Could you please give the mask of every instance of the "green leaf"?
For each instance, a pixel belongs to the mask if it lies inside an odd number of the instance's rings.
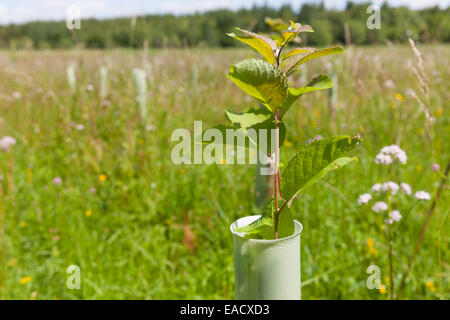
[[[266,129],[266,137],[267,145],[263,147],[268,153],[272,153],[271,146],[271,130],[275,129],[274,115],[265,108],[258,108],[254,109],[250,109],[242,113],[237,114],[230,111],[226,111],[226,117],[232,124],[231,126],[221,125],[214,126],[213,128],[218,130],[222,133],[223,139],[223,144],[234,144],[234,141],[226,141],[226,130],[231,129],[236,130],[238,135],[243,135],[245,138],[245,147],[250,147],[250,145],[254,146],[258,148],[258,139],[263,133],[262,129]],[[284,122],[279,122],[279,145],[282,146],[286,136],[286,128]],[[256,134],[256,141],[249,133],[249,129],[254,129]],[[204,144],[209,144],[209,141],[205,141]],[[200,141],[200,136],[195,140]]]
[[[258,34],[242,29],[236,28],[238,30],[243,34],[241,35],[237,35],[233,33],[228,33],[227,35],[236,39],[248,45],[261,54],[270,64],[274,64],[276,60],[274,53],[277,49],[277,45],[275,41],[269,38],[262,35]]]
[[[245,92],[255,98],[274,113],[285,103],[288,88],[287,79],[283,73],[279,69],[265,61],[253,59],[247,59],[235,65],[231,66],[228,76],[233,82]]]
[[[328,89],[333,87],[333,84],[330,79],[327,75],[319,75],[312,80],[306,87],[293,88],[289,88],[287,97],[285,103],[281,109],[280,114],[281,119],[287,111],[294,102],[302,95],[309,92],[320,90]]]
[[[308,61],[321,57],[332,54],[344,53],[344,49],[341,47],[331,47],[333,48],[319,49],[318,49],[313,52],[312,52],[305,56],[298,56],[300,57],[295,56],[289,61],[286,64],[284,70],[285,74],[288,76],[295,72],[300,65]]]
[[[274,239],[275,211],[275,202],[273,198],[269,202],[266,207],[262,213],[260,218],[247,226],[236,229],[237,232],[243,232],[251,235],[251,238],[261,238],[269,240]],[[293,220],[293,216],[289,208],[286,205],[285,207],[279,216],[278,227],[278,239],[290,236],[294,233],[295,229],[295,225]]]
[[[347,164],[357,158],[340,157],[349,151],[357,147],[362,141],[359,135],[352,138],[348,136],[336,136],[314,141],[310,144],[304,145],[294,157],[287,164],[282,173],[282,182],[281,187],[284,198],[291,202],[293,199],[330,172],[339,168]]]

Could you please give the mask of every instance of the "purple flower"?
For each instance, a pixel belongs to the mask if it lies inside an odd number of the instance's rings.
[[[4,151],[4,152],[8,152],[10,147],[11,146],[16,144],[16,140],[13,138],[9,136],[5,136],[1,139],[0,140],[0,149]]]
[[[62,178],[61,178],[57,176],[58,177],[53,178],[53,180],[52,181],[55,186],[60,186],[62,183]]]
[[[436,163],[435,163],[431,165],[431,170],[434,172],[439,172],[440,169],[440,165]]]

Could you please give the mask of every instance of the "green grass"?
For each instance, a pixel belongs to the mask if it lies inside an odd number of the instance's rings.
[[[230,65],[253,53],[244,50],[152,51],[145,57],[141,51],[112,51],[0,52],[0,136],[9,135],[18,140],[8,153],[0,152],[0,166],[2,170],[0,214],[0,297],[4,299],[232,299],[234,295],[232,239],[228,226],[236,219],[253,213],[255,168],[251,166],[213,165],[174,165],[171,161],[171,132],[178,127],[193,130],[193,120],[202,120],[204,128],[223,121],[224,110],[242,111],[256,105],[225,77]],[[302,234],[302,299],[386,299],[388,295],[366,288],[367,267],[372,264],[380,265],[383,284],[388,285],[387,241],[380,229],[382,218],[357,204],[359,194],[369,191],[373,183],[387,180],[384,168],[374,163],[374,157],[383,146],[398,143],[408,154],[408,163],[397,171],[395,181],[411,183],[414,190],[434,191],[440,177],[431,171],[431,150],[424,131],[425,121],[417,102],[405,93],[409,87],[419,93],[419,83],[408,64],[416,62],[409,47],[352,48],[339,58],[339,95],[335,119],[329,117],[327,92],[311,93],[302,97],[289,110],[287,143],[282,152],[282,161],[292,155],[299,146],[318,134],[361,134],[365,141],[354,153],[361,160],[344,168],[313,188],[293,205],[295,217],[305,225]],[[403,295],[406,299],[428,299],[449,298],[449,196],[447,185],[432,220]],[[448,112],[450,46],[430,46],[421,48],[431,83],[431,108],[435,117],[435,153],[442,170],[449,158],[450,122]],[[397,285],[420,230],[429,201],[417,206],[396,225],[394,263]],[[145,58],[150,76],[148,87],[148,118],[141,121],[136,103],[131,68],[144,66]],[[99,67],[109,65],[109,106],[99,99]],[[81,290],[66,289],[66,268],[73,263],[81,268]],[[77,62],[77,92],[72,96],[66,78],[66,67],[72,60]],[[325,62],[337,59],[333,57],[308,64],[308,80],[320,72],[327,72]],[[367,238],[373,238],[377,256],[368,253]],[[198,67],[198,86],[192,82],[192,64]],[[387,78],[395,82],[394,90],[383,86]],[[58,175],[63,181],[61,186],[53,186],[52,179]],[[433,279],[436,291],[431,291],[425,284]],[[156,131],[145,130],[145,124],[156,125]],[[22,93],[19,99],[11,97],[15,91]],[[406,101],[394,98],[400,92]],[[84,130],[77,130],[76,124],[84,124]],[[88,84],[95,86],[93,92],[86,89]],[[20,283],[30,275],[32,281]],[[107,181],[98,180],[103,173]]]

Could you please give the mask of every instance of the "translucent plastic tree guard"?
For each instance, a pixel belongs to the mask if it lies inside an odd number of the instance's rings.
[[[301,280],[300,257],[300,234],[302,230],[302,224],[295,220],[295,232],[291,236],[275,240],[251,239],[244,238],[245,234],[236,232],[235,229],[247,225],[258,219],[260,215],[254,215],[241,218],[231,224],[230,229],[233,234],[234,250],[235,278],[235,295],[238,300],[254,299],[269,300],[297,300],[301,299]]]

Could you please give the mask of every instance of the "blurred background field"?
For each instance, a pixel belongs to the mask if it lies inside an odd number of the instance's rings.
[[[177,128],[193,129],[193,120],[202,120],[205,127],[222,122],[225,108],[240,112],[255,105],[225,77],[230,64],[254,54],[249,50],[234,49],[182,50],[118,51],[54,51],[26,52],[4,51],[0,53],[0,134],[16,137],[18,143],[1,156],[2,178],[2,298],[38,299],[107,298],[170,299],[229,299],[234,297],[232,242],[229,225],[234,219],[253,213],[255,167],[247,165],[173,165],[170,158],[172,131]],[[382,282],[387,283],[386,241],[376,229],[375,213],[357,205],[358,194],[369,191],[374,182],[382,182],[382,168],[374,163],[374,157],[383,146],[397,143],[407,152],[409,162],[399,170],[399,182],[408,182],[416,189],[432,191],[438,181],[438,175],[430,170],[431,154],[424,130],[424,116],[415,100],[406,94],[408,88],[418,91],[418,82],[410,67],[416,61],[409,46],[350,48],[338,58],[339,93],[335,118],[330,119],[327,91],[306,95],[290,110],[289,131],[281,159],[286,159],[303,143],[319,134],[324,136],[336,133],[361,134],[365,141],[355,153],[361,161],[338,172],[314,188],[302,200],[294,202],[295,215],[304,225],[302,236],[303,299],[385,299],[386,294],[366,288],[367,266],[374,264],[382,266]],[[431,224],[404,294],[405,298],[448,298],[449,251],[448,226],[449,196],[446,188]],[[438,158],[443,166],[449,158],[448,80],[450,48],[444,45],[420,46],[430,76]],[[429,200],[400,221],[394,253],[398,276],[404,270],[429,204]],[[148,77],[148,116],[141,122],[136,102],[131,70],[134,66],[146,68]],[[66,269],[70,264],[80,265],[82,278],[81,290],[68,290]],[[334,59],[317,60],[309,65],[307,78],[334,68]],[[108,66],[109,92],[103,100],[99,98],[99,68]],[[66,68],[73,61],[76,65],[77,88],[73,94],[67,81]],[[438,290],[429,290],[426,283],[431,280]],[[369,237],[373,242],[376,253],[367,246]],[[303,74],[295,79],[301,84]]]
[[[224,34],[237,26],[260,32],[268,30],[263,18],[270,16],[311,24],[316,32],[303,39],[300,46],[330,46],[337,43],[346,44],[344,54],[314,60],[290,79],[295,86],[305,85],[319,73],[329,74],[337,86],[332,96],[328,90],[306,94],[290,108],[287,119],[288,135],[280,158],[285,162],[303,144],[314,137],[336,134],[361,135],[365,141],[354,153],[360,160],[327,177],[292,206],[296,217],[304,226],[302,237],[302,299],[387,299],[389,290],[388,250],[383,219],[367,206],[358,205],[358,195],[371,191],[372,184],[389,181],[386,167],[375,164],[375,157],[383,146],[397,144],[407,153],[407,164],[399,165],[393,181],[410,183],[414,191],[425,190],[433,197],[442,176],[430,168],[433,163],[440,164],[441,175],[450,159],[449,77],[450,41],[449,9],[431,8],[418,11],[403,7],[382,6],[382,29],[368,31],[366,24],[368,3],[347,5],[344,10],[328,10],[322,5],[303,5],[301,9],[286,6],[271,10],[268,6],[236,11],[218,10],[199,14],[146,16],[106,20],[86,19],[79,30],[67,30],[65,22],[33,22],[0,26],[0,137],[9,136],[17,140],[7,152],[0,150],[0,299],[234,299],[234,281],[232,238],[228,227],[235,219],[255,213],[255,165],[173,165],[170,155],[175,143],[170,138],[174,129],[185,128],[193,131],[194,120],[202,120],[204,129],[224,121],[224,110],[239,112],[258,105],[226,78],[230,65],[258,55]],[[449,299],[449,201],[448,182],[443,191],[401,297],[405,299]],[[405,208],[413,206],[413,210],[402,211],[403,219],[395,224],[394,267],[397,286],[405,271],[431,202],[402,197],[400,201]],[[414,39],[422,55],[430,89],[430,101],[426,101],[414,68],[420,69],[418,60],[408,43],[408,38]],[[147,114],[143,116],[137,100],[138,91],[133,80],[133,68],[144,69],[147,85],[146,95]],[[367,289],[367,270],[370,265],[380,265],[382,289]],[[81,271],[81,290],[70,290],[66,284],[69,265],[78,265]],[[427,135],[426,116],[413,91],[425,102],[433,117],[434,157]],[[106,90],[101,84],[101,70],[106,70]],[[71,86],[68,75],[73,71],[76,86]]]

